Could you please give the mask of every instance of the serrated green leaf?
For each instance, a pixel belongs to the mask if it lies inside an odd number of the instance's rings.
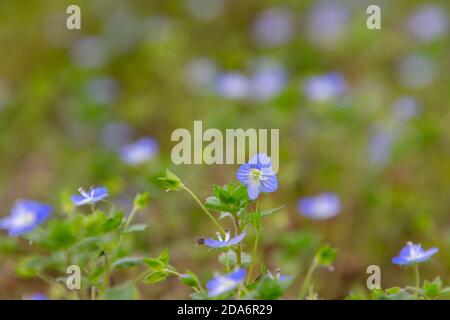
[[[148,192],[143,192],[145,193],[140,193],[135,196],[134,203],[134,208],[137,210],[142,210],[146,208],[147,208],[149,201],[149,196]]]
[[[123,230],[122,233],[125,234],[137,232],[144,231],[147,227],[147,225],[145,224],[137,224],[130,226]]]
[[[146,284],[156,284],[156,283],[164,281],[168,276],[168,274],[164,272],[154,272],[144,279],[143,283]]]

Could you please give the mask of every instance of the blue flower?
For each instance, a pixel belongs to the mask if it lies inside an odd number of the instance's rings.
[[[283,8],[270,8],[259,14],[253,26],[253,35],[257,43],[265,47],[273,47],[281,45],[291,40],[294,34],[294,27],[292,18],[293,18],[288,10]]]
[[[251,92],[253,97],[258,100],[266,100],[275,96],[281,92],[284,88],[287,80],[287,75],[285,70],[283,66],[274,61],[268,59],[264,59],[257,62],[254,73],[250,79]]]
[[[126,163],[130,165],[138,165],[150,160],[157,154],[158,150],[158,146],[157,142],[153,139],[149,137],[145,137],[140,139],[135,142],[125,146],[121,148],[120,153],[122,160]]]
[[[341,205],[340,200],[338,196],[332,193],[323,193],[313,197],[307,197],[300,199],[298,205],[298,209],[303,215],[316,220],[321,220],[330,218],[336,216],[341,210]]]
[[[29,295],[24,297],[24,300],[49,300],[48,296],[46,294],[40,293],[34,293],[36,294]]]
[[[43,223],[50,215],[52,211],[52,207],[46,204],[39,203],[31,200],[18,200],[14,205],[11,211],[10,215],[1,220],[0,221],[0,228],[8,230],[9,236],[18,236],[27,233],[31,231],[37,226]]]
[[[342,75],[338,73],[329,73],[322,75],[318,76],[314,76],[307,79],[304,85],[304,90],[305,94],[311,101],[322,102],[328,101],[343,95],[346,89],[346,83]]]
[[[225,236],[223,239],[220,233],[217,233],[217,236],[218,240],[210,238],[205,239],[203,243],[207,246],[214,248],[222,248],[227,247],[238,244],[239,243],[244,239],[246,235],[245,231],[233,238],[230,238],[230,233],[231,232],[227,231]]]
[[[278,187],[278,183],[277,178],[272,168],[272,164],[270,158],[265,154],[260,153],[252,157],[249,162],[240,166],[237,173],[237,179],[243,184],[247,186],[247,191],[248,195],[251,200],[255,200],[258,196],[260,192],[274,192]]]
[[[417,263],[423,262],[431,258],[434,254],[438,252],[438,248],[435,247],[425,251],[420,244],[415,244],[408,242],[406,246],[402,248],[399,255],[393,258],[392,261],[395,264],[404,266]]]
[[[97,202],[102,200],[108,196],[108,192],[107,188],[103,187],[97,187],[95,188],[91,188],[88,193],[81,188],[79,188],[79,191],[81,195],[72,195],[71,198],[72,202],[77,206],[81,206],[87,204],[93,204]]]
[[[207,283],[208,295],[211,298],[223,294],[232,290],[245,280],[246,272],[244,268],[240,268],[224,276],[221,275],[214,278]]]
[[[216,90],[218,94],[224,97],[231,99],[241,99],[245,98],[249,95],[250,87],[249,79],[244,75],[238,72],[229,72],[227,73],[223,73],[218,76],[216,82]]]

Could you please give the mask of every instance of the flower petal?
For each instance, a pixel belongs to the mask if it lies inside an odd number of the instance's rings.
[[[253,200],[257,199],[258,196],[261,190],[260,189],[261,185],[257,182],[252,180],[249,180],[249,182],[247,186],[247,192],[250,199]]]
[[[237,178],[243,185],[247,185],[249,181],[249,178],[251,173],[252,167],[248,164],[242,164],[239,168],[237,172]]]
[[[267,192],[267,193],[276,191],[278,187],[278,183],[277,178],[275,175],[271,175],[269,176],[265,176],[266,179],[262,179],[260,182],[261,186],[261,191],[263,192]]]

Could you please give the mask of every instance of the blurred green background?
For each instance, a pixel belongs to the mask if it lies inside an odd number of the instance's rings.
[[[72,209],[59,205],[81,186],[106,185],[110,191],[110,200],[128,209],[136,192],[147,190],[151,196],[151,207],[137,218],[149,223],[149,229],[134,241],[135,251],[156,256],[164,246],[170,248],[174,264],[181,269],[192,269],[206,281],[219,266],[215,253],[194,246],[194,236],[212,236],[213,226],[185,193],[165,193],[154,180],[169,168],[203,199],[210,195],[212,186],[235,180],[237,165],[174,165],[171,161],[171,132],[178,128],[193,129],[193,120],[203,120],[203,128],[280,128],[280,152],[279,189],[269,197],[263,197],[262,205],[266,207],[286,205],[285,209],[264,221],[261,258],[272,270],[279,267],[284,275],[304,272],[320,242],[327,242],[339,250],[334,272],[320,270],[315,277],[315,288],[323,298],[344,298],[348,293],[365,291],[367,265],[381,266],[383,287],[407,284],[412,275],[389,262],[408,240],[440,248],[440,253],[422,270],[426,279],[440,275],[448,284],[450,261],[450,89],[449,84],[450,44],[448,34],[449,1],[293,1],[183,0],[119,1],[111,0],[79,1],[0,1],[0,217],[6,216],[17,198],[28,198],[52,204],[58,211]],[[15,299],[46,288],[45,282],[18,279],[14,272],[19,257],[36,249],[21,240],[8,238],[3,231],[0,237],[0,298]],[[342,201],[342,213],[328,221],[311,221],[297,211],[298,199],[322,192],[335,192]],[[145,136],[151,136],[159,145],[159,153],[143,165],[131,166],[123,162],[116,148]],[[345,81],[345,92],[327,99],[313,99],[306,86],[311,76],[338,73]],[[142,298],[152,299],[188,297],[189,290],[175,279],[162,284],[142,287]],[[76,3],[81,8],[82,30],[66,29],[66,6]],[[382,30],[369,30],[366,26],[368,4],[378,4],[382,10]],[[259,71],[267,65],[276,67],[275,76],[269,72],[258,82]],[[295,297],[297,281],[286,297]],[[237,77],[229,80],[230,71]]]

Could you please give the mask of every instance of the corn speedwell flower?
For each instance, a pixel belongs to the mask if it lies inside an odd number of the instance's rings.
[[[298,206],[298,210],[305,216],[317,220],[321,220],[331,218],[335,216],[339,213],[341,209],[341,205],[340,200],[338,196],[332,193],[323,193],[313,197],[306,197],[299,200]]]
[[[138,165],[148,161],[152,159],[158,152],[158,144],[154,139],[149,137],[145,137],[140,139],[133,143],[127,145],[121,148],[120,153],[122,160],[126,163],[130,165]]]
[[[205,239],[203,243],[207,246],[214,248],[220,248],[227,247],[238,244],[239,243],[244,239],[246,235],[245,231],[233,238],[230,237],[230,233],[228,230],[223,238],[220,233],[217,233],[217,236],[218,240],[211,238],[209,238]]]
[[[23,234],[27,233],[31,231],[37,226],[42,223],[50,216],[52,209],[50,205],[40,203],[30,200],[18,200],[16,202],[11,210],[11,214],[5,218],[0,221],[0,228],[8,230],[9,236],[19,236]]]
[[[435,247],[427,250],[424,250],[420,244],[415,244],[409,241],[406,246],[402,248],[398,256],[394,257],[392,260],[393,263],[399,265],[404,265],[404,266],[418,263],[423,262],[429,259],[438,252],[438,248]]]
[[[93,204],[97,202],[102,200],[108,196],[108,192],[107,188],[103,187],[95,187],[94,189],[92,186],[88,193],[82,188],[77,189],[81,195],[73,195],[72,194],[71,199],[75,206],[81,206],[87,204]]]
[[[211,298],[223,294],[232,290],[245,280],[246,274],[246,269],[240,268],[224,276],[221,275],[214,278],[207,283],[208,295]]]
[[[237,173],[237,179],[243,184],[247,186],[247,191],[248,195],[251,200],[255,200],[258,196],[260,192],[264,192],[268,193],[276,191],[278,187],[278,183],[276,175],[272,169],[271,159],[265,154],[260,153],[253,156],[249,161],[249,162],[240,166]]]

